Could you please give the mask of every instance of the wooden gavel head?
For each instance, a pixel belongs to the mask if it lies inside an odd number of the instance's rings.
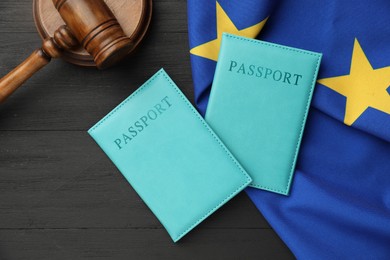
[[[103,0],[53,0],[54,5],[65,22],[70,33],[93,57],[98,68],[103,69],[110,67],[125,57],[132,50],[133,46],[130,38],[126,36],[114,15]],[[57,38],[54,38],[54,42],[58,47],[67,48],[67,45],[60,45],[66,41],[70,35],[66,35],[65,39],[60,37],[65,35],[65,28],[61,28]]]
[[[0,80],[0,103],[4,101],[21,85],[36,72],[50,62],[51,58],[58,58],[65,52],[70,51],[81,45],[93,58],[95,65],[100,69],[108,68],[114,65],[127,56],[141,40],[150,22],[152,0],[138,0],[144,6],[149,3],[149,19],[145,20],[144,32],[139,34],[138,28],[130,39],[121,27],[113,13],[104,0],[52,0],[54,5],[53,11],[57,10],[65,24],[61,26],[54,32],[53,37],[48,37],[44,39],[42,48],[38,49],[20,65],[1,79]],[[117,0],[116,5],[125,4],[125,0]],[[133,40],[133,36],[138,38]]]

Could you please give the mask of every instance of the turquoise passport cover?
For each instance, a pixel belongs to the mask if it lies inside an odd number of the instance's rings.
[[[224,34],[205,119],[250,175],[253,181],[250,186],[282,194],[288,195],[308,111],[321,59],[321,54],[227,34]]]
[[[161,222],[175,242],[187,233],[249,184],[251,179],[227,149],[164,71],[161,70],[93,127],[89,130],[90,134],[113,162],[135,190]]]

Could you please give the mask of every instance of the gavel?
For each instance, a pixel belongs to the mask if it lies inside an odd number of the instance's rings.
[[[42,47],[34,51],[26,60],[0,80],[0,103],[4,102],[9,96],[34,74],[50,62],[52,58],[59,58],[64,50],[69,50],[81,44],[85,49],[93,58],[96,65],[99,69],[106,69],[117,63],[125,57],[135,47],[131,39],[126,35],[112,12],[103,0],[52,0],[55,7],[66,24],[56,30],[53,37],[46,38],[43,42]]]

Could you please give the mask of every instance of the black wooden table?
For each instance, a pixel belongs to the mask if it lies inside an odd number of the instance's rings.
[[[150,31],[141,49],[134,56],[115,68],[105,71],[77,67],[58,60],[54,61],[31,79],[4,104],[0,106],[0,259],[75,259],[88,258],[111,259],[176,258],[207,259],[226,258],[257,259],[266,258],[291,259],[292,255],[244,193],[239,195],[191,232],[177,244],[173,243],[161,225],[110,161],[89,136],[86,131],[163,66],[191,101],[193,96],[187,36],[186,2],[178,0],[155,0],[154,5],[154,16]],[[0,0],[0,74],[4,75],[30,54],[41,42],[33,22],[31,0]]]

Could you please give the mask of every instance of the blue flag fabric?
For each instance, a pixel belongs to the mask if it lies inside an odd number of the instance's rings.
[[[353,258],[390,259],[390,15],[390,3],[386,0],[317,1],[305,0],[295,0],[273,1],[273,6],[267,1],[217,1],[229,17],[237,17],[231,20],[242,29],[269,17],[258,38],[262,40],[323,53],[323,59],[299,155],[290,197],[250,188],[247,193],[278,234],[297,257],[304,259],[326,259]],[[191,50],[216,37],[216,1],[189,0],[188,5],[190,46]],[[196,52],[191,52],[196,103],[203,114],[207,106],[209,87],[215,67],[215,61],[201,56]]]
[[[190,42],[192,71],[194,84],[195,101],[198,109],[204,116],[207,107],[208,99],[213,78],[222,35],[223,32],[228,32],[239,35],[253,38],[257,36],[260,31],[263,27],[274,5],[274,1],[270,0],[248,0],[240,1],[222,0],[218,1],[208,0],[190,0],[188,4],[189,44]]]

